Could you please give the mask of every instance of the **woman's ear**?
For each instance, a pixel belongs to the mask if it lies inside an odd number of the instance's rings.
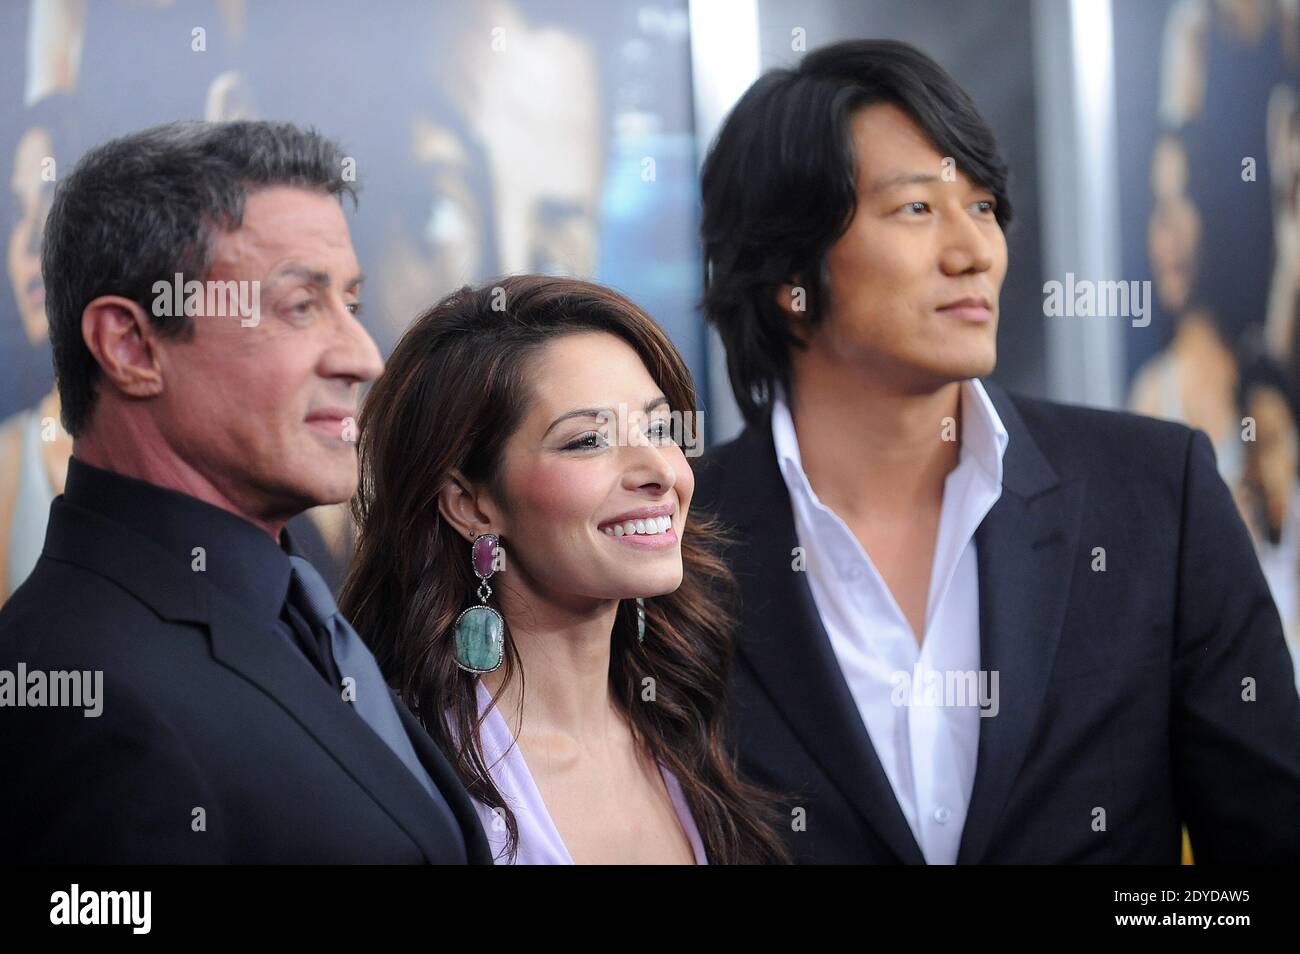
[[[493,508],[480,491],[458,471],[452,470],[437,496],[439,515],[468,542],[472,542],[478,534],[492,532],[501,533],[501,528],[495,525],[490,512]]]

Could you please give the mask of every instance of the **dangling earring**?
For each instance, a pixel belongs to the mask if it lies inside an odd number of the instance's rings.
[[[646,619],[644,598],[636,598],[637,610],[638,642],[643,644],[646,630]]]
[[[471,549],[471,562],[474,572],[481,582],[478,588],[479,605],[469,607],[457,617],[454,630],[454,657],[460,669],[477,674],[492,672],[502,664],[504,653],[504,620],[496,610],[486,605],[492,589],[487,581],[495,572],[495,559],[500,540],[496,534],[486,533],[475,536]]]

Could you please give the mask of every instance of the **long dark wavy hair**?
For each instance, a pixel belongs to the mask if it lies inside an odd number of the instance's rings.
[[[454,468],[473,482],[499,489],[502,454],[528,403],[530,360],[559,335],[596,331],[613,334],[633,347],[675,411],[696,412],[696,396],[689,369],[662,330],[635,304],[612,290],[584,281],[541,276],[514,276],[477,288],[463,287],[420,315],[405,332],[364,403],[359,424],[360,487],[353,503],[358,545],[340,600],[341,609],[368,641],[384,673],[449,758],[467,790],[484,805],[506,805],[487,768],[478,736],[477,677],[458,668],[453,655],[454,619],[477,598],[467,541],[440,515],[437,498]],[[612,635],[609,691],[641,750],[678,777],[709,858],[713,863],[768,863],[787,858],[775,831],[776,815],[770,795],[740,778],[723,735],[723,701],[733,648],[736,590],[731,571],[716,555],[724,541],[717,523],[692,508],[682,536],[683,584],[673,593],[644,599],[648,638],[638,643],[636,602],[621,600]],[[503,686],[524,676],[507,620]],[[503,809],[509,855],[517,851],[518,831],[513,812]],[[642,679],[655,679],[655,703],[641,702]]]

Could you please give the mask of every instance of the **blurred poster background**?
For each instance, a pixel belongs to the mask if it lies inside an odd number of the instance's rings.
[[[510,272],[539,271],[591,277],[622,289],[663,325],[698,374],[703,368],[704,333],[696,312],[700,288],[686,0],[596,3],[519,0],[250,3],[242,0],[8,0],[0,6],[0,178],[6,199],[0,218],[8,252],[0,296],[0,601],[25,578],[41,549],[49,502],[62,489],[70,443],[58,423],[40,269],[40,235],[55,184],[87,147],[124,133],[173,119],[276,118],[314,126],[342,143],[362,183],[359,209],[349,215],[360,262],[367,275],[367,323],[386,354],[413,317],[459,285]],[[335,585],[351,547],[345,509],[316,509],[292,525],[304,547]]]
[[[1131,410],[1182,421],[1204,430],[1214,442],[1221,475],[1232,490],[1253,537],[1300,671],[1300,498],[1297,399],[1300,394],[1300,340],[1296,321],[1300,272],[1300,4],[1275,0],[1161,0],[1114,5],[1124,276],[1153,282],[1154,315],[1149,327],[1124,329]]]

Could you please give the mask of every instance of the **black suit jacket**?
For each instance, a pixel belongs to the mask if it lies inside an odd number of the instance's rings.
[[[0,853],[9,861],[40,863],[194,862],[235,863],[441,863],[457,856],[433,822],[435,804],[405,766],[289,643],[159,545],[104,516],[57,497],[52,506],[44,550],[33,572],[0,611],[0,670],[103,670],[103,714],[91,719],[75,708],[0,708],[0,763],[8,767],[0,791]],[[421,761],[456,817],[470,863],[491,864],[490,850],[472,803],[445,758],[397,696],[393,699]],[[195,808],[204,809],[206,831],[191,830]]]
[[[1008,434],[1002,494],[977,531],[981,668],[999,671],[1000,712],[981,720],[976,772],[958,863],[1177,863],[1185,822],[1197,862],[1300,862],[1300,702],[1279,619],[1249,539],[1203,433],[1174,423],[1023,398],[985,384]],[[923,863],[923,858],[892,792],[832,651],[804,574],[791,569],[796,538],[792,509],[768,427],[754,428],[706,454],[698,466],[695,505],[716,512],[739,538],[727,557],[741,585],[742,612],[728,705],[729,729],[746,773],[784,794],[785,810],[805,809],[806,831],[782,825],[795,859],[806,862]],[[1092,570],[1097,547],[1105,549],[1105,572]]]

